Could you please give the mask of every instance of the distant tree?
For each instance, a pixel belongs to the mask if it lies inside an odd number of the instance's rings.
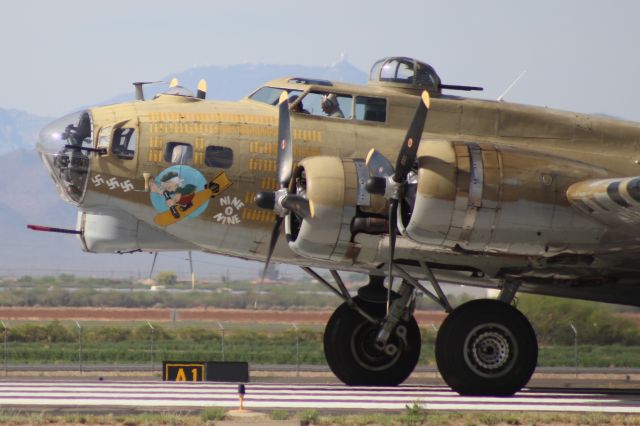
[[[58,277],[58,281],[62,284],[71,284],[75,282],[75,276],[71,274],[61,273]]]
[[[177,276],[175,273],[167,271],[162,271],[157,274],[155,278],[157,283],[160,285],[169,286],[175,285],[177,282]]]

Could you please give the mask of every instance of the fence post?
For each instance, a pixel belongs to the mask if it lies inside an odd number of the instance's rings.
[[[149,321],[147,319],[147,323],[150,328],[151,332],[150,339],[150,348],[151,368],[152,373],[155,369],[154,353],[155,351],[155,329]]]
[[[297,325],[295,323],[291,323],[294,328],[296,335],[296,377],[300,376],[299,375],[300,366],[299,353],[299,334]]]
[[[5,322],[0,320],[2,324],[3,330],[3,338],[4,342],[3,346],[4,368],[4,372],[6,377],[8,374],[8,363],[7,354],[8,332],[8,326],[4,323]]]
[[[225,346],[224,342],[225,334],[225,330],[222,324],[218,321],[216,322],[221,330],[221,346],[222,360],[224,363],[225,359]]]
[[[82,376],[83,373],[83,331],[81,326],[77,320],[75,320],[78,329],[79,335],[79,371]]]
[[[574,359],[575,371],[576,379],[578,376],[578,346],[577,348],[578,342],[578,331],[577,329],[571,321],[570,326],[571,329],[574,334]]]

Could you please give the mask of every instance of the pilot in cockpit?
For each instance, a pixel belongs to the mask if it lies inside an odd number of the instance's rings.
[[[324,113],[329,117],[344,118],[344,114],[340,108],[336,94],[330,93],[323,96],[321,103],[321,107]]]
[[[291,111],[297,113],[309,114],[309,111],[305,110],[301,99],[301,101],[294,105],[294,106]],[[294,104],[299,97],[298,95],[293,95],[289,100],[289,104]]]

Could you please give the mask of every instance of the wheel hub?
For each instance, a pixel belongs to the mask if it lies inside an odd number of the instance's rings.
[[[358,364],[371,371],[377,371],[387,369],[396,362],[400,356],[402,351],[400,343],[395,339],[391,339],[395,342],[389,342],[388,347],[381,347],[377,344],[376,337],[378,333],[378,326],[364,321],[354,333],[351,342],[351,348],[354,358]]]
[[[517,353],[517,347],[515,338],[508,329],[498,324],[484,324],[475,328],[470,332],[465,341],[465,360],[468,366],[478,374],[484,377],[498,377],[508,373],[513,366]]]
[[[504,365],[508,359],[509,351],[509,344],[505,337],[497,333],[486,332],[476,338],[472,345],[474,360],[483,368],[493,370],[497,369]]]

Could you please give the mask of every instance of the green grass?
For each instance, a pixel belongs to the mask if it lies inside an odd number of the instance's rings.
[[[466,412],[427,411],[419,407],[409,407],[402,412],[392,413],[368,413],[341,415],[322,414],[315,410],[306,410],[290,413],[279,410],[272,411],[269,416],[273,420],[299,419],[309,421],[309,424],[326,425],[357,426],[373,425],[396,426],[404,425],[463,426],[526,425],[585,425],[589,426],[610,425],[640,425],[640,415],[605,414],[601,413],[578,414],[560,413]],[[212,425],[225,418],[225,410],[217,408],[210,408],[197,412],[181,412],[177,411],[98,415],[79,413],[67,413],[63,414],[43,412],[30,413],[17,410],[0,410],[0,424],[23,425],[69,425],[98,424],[107,426],[116,425],[183,425],[187,426]],[[282,418],[283,413],[287,413],[288,417]]]
[[[602,368],[613,367],[640,368],[639,346],[607,345],[609,346],[583,345],[578,345],[578,361],[577,365],[580,367],[598,367]],[[574,346],[546,346],[540,347],[538,365],[552,367],[575,366]]]
[[[292,415],[289,411],[283,410],[274,410],[269,413],[269,417],[273,420],[280,420],[280,421],[284,420],[288,420]]]
[[[28,363],[72,364],[79,361],[79,334],[74,324],[67,322],[37,323],[30,322],[21,324],[12,324],[9,330],[9,341],[7,347],[7,364]],[[151,362],[152,352],[151,331],[146,323],[118,325],[109,322],[83,327],[83,360],[84,364],[142,364]],[[224,339],[224,359],[260,364],[296,364],[296,333],[293,328],[273,327],[263,324],[248,328],[226,327]],[[189,322],[188,324],[172,323],[160,325],[156,324],[153,336],[153,362],[170,359],[177,360],[199,360],[222,361],[222,335],[217,326],[202,322]],[[610,345],[579,345],[578,350],[578,367],[617,367],[640,368],[640,346]],[[311,327],[298,330],[299,360],[301,364],[325,364],[322,342],[322,328]],[[565,345],[548,346],[540,346],[538,365],[546,367],[575,367],[574,347]],[[435,366],[433,329],[422,329],[422,348],[419,366]],[[0,362],[4,363],[4,349],[0,341]]]
[[[266,337],[264,340],[240,342],[225,341],[225,360],[245,361],[257,364],[295,364],[295,340],[277,339]],[[105,342],[86,344],[83,349],[83,364],[142,364],[151,362],[151,351],[149,342],[126,341],[113,343]],[[8,346],[7,359],[9,365],[16,363],[34,363],[66,364],[78,362],[78,343],[12,343]],[[578,367],[605,368],[613,367],[630,368],[640,368],[640,347],[632,346],[580,346],[578,352]],[[207,342],[177,341],[162,341],[155,344],[154,361],[169,360],[197,360],[222,361],[222,354],[219,341]],[[571,367],[575,366],[573,347],[558,346],[540,348],[538,365],[544,367]],[[319,365],[325,363],[322,343],[318,341],[301,341],[299,348],[299,360],[301,364],[314,364]],[[435,366],[433,345],[428,345],[423,347],[419,364],[423,366]],[[0,351],[0,362],[4,362],[2,349]]]

